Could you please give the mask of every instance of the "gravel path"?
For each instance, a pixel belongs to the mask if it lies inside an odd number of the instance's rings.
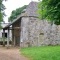
[[[21,55],[21,53],[20,53],[18,48],[11,48],[9,49],[0,47],[0,60],[29,60],[27,58]]]

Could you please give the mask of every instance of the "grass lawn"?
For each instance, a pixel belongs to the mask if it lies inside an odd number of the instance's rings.
[[[21,48],[20,50],[22,54],[29,58],[32,58],[32,60],[60,60],[60,46],[45,46],[43,47],[35,47],[25,48]]]

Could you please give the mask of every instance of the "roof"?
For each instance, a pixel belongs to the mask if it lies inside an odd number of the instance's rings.
[[[9,24],[2,28],[3,29],[7,29],[8,28],[20,18],[21,18],[20,14],[13,22]]]
[[[29,2],[31,3],[27,6],[25,14],[26,12],[27,16],[38,16],[37,12],[38,6],[38,2],[31,1],[33,2]]]
[[[33,2],[30,2],[26,9],[26,11],[20,15],[15,19],[14,18],[13,22],[4,27],[3,29],[9,28],[9,26],[10,26],[16,22],[16,20],[17,22],[19,18],[20,19],[22,17],[29,17],[27,16],[34,17],[38,17],[37,11],[38,7],[38,2],[31,1]]]

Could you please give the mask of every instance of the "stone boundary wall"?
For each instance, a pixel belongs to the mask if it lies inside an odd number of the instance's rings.
[[[22,48],[23,47],[34,46],[38,46],[51,45],[60,45],[60,26],[56,26],[54,23],[51,27],[51,24],[48,22],[44,20],[45,21],[41,20],[37,19],[39,18],[31,17],[23,17],[21,21],[21,38],[20,36],[21,43]]]

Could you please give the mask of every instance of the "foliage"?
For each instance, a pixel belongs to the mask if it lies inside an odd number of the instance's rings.
[[[40,15],[40,18],[45,19],[47,19],[51,21],[52,22],[53,22],[58,25],[60,24],[60,0],[42,0],[42,2],[40,2],[38,7],[39,9],[39,11],[38,11]]]
[[[0,0],[0,22],[4,21],[3,20],[4,15],[5,17],[4,9],[5,11],[5,6],[3,5],[3,1],[7,1],[5,0]]]
[[[44,46],[42,47],[35,47],[25,48],[21,48],[20,50],[22,54],[29,58],[31,58],[31,60],[60,60],[60,46]]]
[[[16,18],[18,18],[16,17],[22,13],[25,8],[26,10],[27,5],[22,6],[24,7],[17,8],[17,9],[12,11],[11,15],[8,19],[10,23],[11,22]]]
[[[5,15],[4,10],[6,9],[3,3],[3,1],[7,1],[5,0],[0,0],[0,30],[2,28],[1,23],[2,21],[3,23],[3,18]]]

